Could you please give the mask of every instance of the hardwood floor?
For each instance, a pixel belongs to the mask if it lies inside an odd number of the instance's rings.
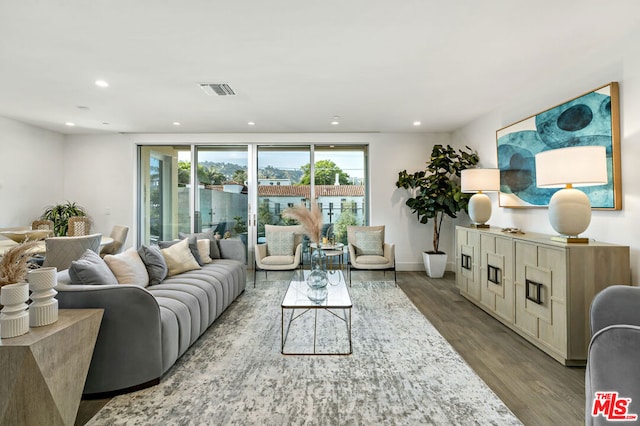
[[[455,274],[447,273],[443,279],[429,279],[424,272],[400,272],[398,276],[398,285],[425,316],[475,371],[525,425],[583,425],[585,409],[584,367],[565,367],[544,353],[460,295],[455,285]]]
[[[584,425],[584,368],[563,366],[461,296],[455,286],[455,275],[449,272],[443,279],[430,279],[422,272],[397,272],[398,285],[426,317],[474,370],[525,425]],[[90,401],[82,401],[75,425],[84,425],[109,399]],[[378,279],[379,272],[359,272],[359,279]]]

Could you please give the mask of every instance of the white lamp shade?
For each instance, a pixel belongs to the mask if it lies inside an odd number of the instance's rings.
[[[606,149],[602,146],[578,146],[545,151],[535,154],[536,182],[538,187],[564,187],[569,184],[573,186],[589,186],[606,184],[608,180],[607,176]]]
[[[489,168],[485,169],[475,168],[461,170],[461,190],[466,193],[481,192],[495,192],[500,190],[500,174],[499,169],[495,169]]]

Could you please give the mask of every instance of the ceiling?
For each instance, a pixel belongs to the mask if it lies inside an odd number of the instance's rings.
[[[313,1],[291,0],[134,0],[0,0],[0,115],[66,134],[81,133],[124,132],[148,133],[287,132],[451,132],[508,101],[516,93],[540,80],[551,69],[566,66],[625,35],[639,24],[640,4],[637,0],[534,0],[331,0]],[[198,83],[228,83],[235,92],[234,96],[207,96]],[[108,89],[94,84],[99,78],[109,82]],[[339,124],[331,125],[335,115]]]

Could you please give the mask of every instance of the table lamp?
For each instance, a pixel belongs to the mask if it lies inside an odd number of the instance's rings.
[[[481,228],[489,228],[487,222],[491,216],[491,199],[483,192],[497,192],[500,188],[500,174],[499,169],[489,169],[472,168],[462,170],[461,175],[461,191],[467,193],[475,193],[468,202],[468,214],[473,223],[472,227]]]
[[[588,228],[591,218],[591,207],[589,199],[585,193],[573,187],[602,185],[608,182],[607,174],[606,151],[603,146],[578,146],[544,151],[535,155],[536,178],[537,186],[543,188],[564,188],[554,193],[549,203],[548,210],[550,224],[560,235],[551,239],[568,243],[588,243],[588,238],[582,238],[578,236]]]

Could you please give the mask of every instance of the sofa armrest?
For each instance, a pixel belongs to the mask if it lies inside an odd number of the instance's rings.
[[[640,351],[640,327],[628,325],[613,325],[604,328],[595,333],[589,345],[588,360],[585,375],[585,421],[586,425],[603,424],[609,424],[602,415],[593,417],[593,404],[596,397],[596,392],[618,392],[619,398],[632,398],[628,408],[628,413],[640,414],[640,375],[637,368],[638,358]]]
[[[247,260],[246,253],[246,248],[244,244],[241,240],[231,239],[222,239],[218,241],[220,250],[222,258],[240,261],[241,263],[246,264]]]
[[[160,309],[154,297],[142,287],[130,285],[72,285],[61,283],[56,287],[58,293],[57,298],[60,309],[103,308],[104,313],[83,393],[88,394],[99,394],[122,390],[158,379],[163,374],[161,327]]]
[[[595,296],[591,304],[590,311],[590,323],[592,336],[600,330],[610,325],[621,324],[640,326],[640,291],[640,287],[636,287],[621,285],[614,285],[604,289]]]

